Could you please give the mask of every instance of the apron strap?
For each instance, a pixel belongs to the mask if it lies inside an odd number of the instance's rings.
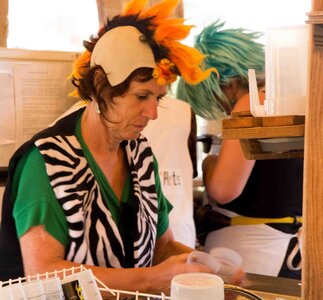
[[[301,258],[299,262],[296,266],[295,265],[294,267],[293,262],[299,251],[301,256],[302,250],[302,238],[303,234],[302,231],[302,227],[300,227],[297,233],[297,234],[294,235],[297,236],[297,242],[293,249],[289,255],[286,262],[288,269],[292,271],[301,270]]]
[[[236,216],[231,218],[231,225],[247,225],[268,224],[276,223],[285,224],[293,224],[302,223],[302,217],[297,216],[293,217],[272,218],[260,218],[252,217],[240,216]]]

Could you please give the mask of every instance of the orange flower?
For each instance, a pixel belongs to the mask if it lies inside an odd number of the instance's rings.
[[[170,61],[169,59],[165,58],[160,60],[154,70],[152,76],[156,79],[158,84],[161,85],[169,84],[175,81],[176,81],[177,75],[175,69],[175,64]]]

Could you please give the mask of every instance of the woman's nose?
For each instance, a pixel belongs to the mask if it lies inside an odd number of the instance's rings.
[[[143,116],[149,118],[150,120],[154,120],[157,119],[158,115],[157,109],[158,107],[158,100],[156,99],[150,99],[144,103]]]

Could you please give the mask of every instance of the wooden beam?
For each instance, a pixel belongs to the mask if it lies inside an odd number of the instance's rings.
[[[309,66],[309,82],[308,99],[306,115],[305,132],[304,167],[304,186],[303,209],[304,222],[303,231],[303,239],[304,243],[303,252],[302,281],[302,299],[311,300],[323,299],[323,220],[322,216],[323,212],[323,118],[323,48],[316,46],[314,31],[315,23],[311,27],[309,51],[310,55]],[[312,11],[319,11],[323,12],[323,0],[312,0]]]
[[[96,0],[98,9],[99,22],[102,26],[106,21],[107,17],[111,17],[121,12],[122,9],[125,4],[129,2],[129,0]],[[183,17],[184,13],[183,5],[183,1],[181,0],[178,5],[175,9],[173,15],[177,17]],[[156,3],[160,2],[160,0],[149,0],[149,2],[148,2],[150,6],[154,5]]]
[[[8,0],[0,0],[0,47],[7,47],[7,43],[8,27]]]

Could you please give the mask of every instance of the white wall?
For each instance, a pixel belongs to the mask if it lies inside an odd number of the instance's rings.
[[[193,24],[197,26],[192,31],[193,34],[188,38],[188,44],[192,43],[194,35],[198,33],[206,26],[220,18],[221,20],[226,22],[226,28],[234,28],[241,27],[252,30],[265,32],[267,28],[281,26],[304,24],[307,19],[306,12],[310,12],[311,0],[237,0],[184,0],[184,14],[187,24]]]

